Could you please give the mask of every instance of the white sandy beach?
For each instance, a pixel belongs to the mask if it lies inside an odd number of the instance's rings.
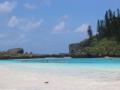
[[[27,69],[23,67],[25,69],[14,68],[17,66],[11,65],[0,65],[0,90],[120,90],[120,80],[114,80],[111,78],[110,78],[107,80],[102,80],[99,78],[86,78],[73,76],[61,75],[55,74],[56,72],[53,73],[47,72],[44,73],[40,71],[39,72],[34,70],[27,70]],[[47,82],[49,83],[44,83]]]

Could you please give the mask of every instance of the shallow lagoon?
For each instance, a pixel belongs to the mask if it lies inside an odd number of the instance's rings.
[[[71,76],[75,76],[91,78],[100,77],[108,78],[112,78],[114,77],[116,79],[120,77],[120,58],[42,58],[38,59],[24,59],[8,60],[2,60],[0,61],[0,65],[6,65],[10,67],[11,68],[20,70],[25,69],[30,71],[31,70],[39,72],[40,71],[42,73],[49,73],[61,75]]]
[[[77,59],[69,58],[47,58],[41,59],[43,58],[39,59],[27,59],[7,60],[0,60],[0,89],[4,90],[8,89],[17,90],[120,90],[120,58],[75,58]],[[45,81],[49,82],[47,85],[43,82],[47,82]]]

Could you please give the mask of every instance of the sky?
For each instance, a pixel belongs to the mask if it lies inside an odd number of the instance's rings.
[[[10,48],[16,48],[21,47],[19,48],[24,48],[26,52],[30,52],[43,54],[52,53],[65,53],[69,52],[69,44],[74,43],[78,43],[83,40],[87,38],[88,38],[87,31],[88,26],[91,25],[94,35],[96,32],[96,24],[98,19],[103,19],[106,10],[111,9],[111,10],[115,10],[120,7],[120,0],[0,0],[0,51],[6,50]]]

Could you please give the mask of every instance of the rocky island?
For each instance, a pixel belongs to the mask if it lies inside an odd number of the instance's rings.
[[[36,58],[40,58],[53,57],[59,58],[64,57],[69,57],[69,54],[64,53],[56,54],[32,54],[34,53],[30,52],[31,53],[25,52],[23,48],[14,48],[10,49],[6,50],[8,51],[0,52],[0,59],[23,59]]]
[[[95,35],[92,34],[92,30],[90,26],[88,27],[88,31],[89,39],[83,40],[82,42],[78,43],[74,43],[69,45],[69,52],[72,58],[73,57],[107,57],[105,56],[112,57],[120,57],[120,10],[118,9],[117,8],[117,12],[113,12],[113,11],[109,9],[106,13],[103,20],[98,20],[97,25],[97,34]]]

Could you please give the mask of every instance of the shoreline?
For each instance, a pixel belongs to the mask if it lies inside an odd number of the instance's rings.
[[[94,53],[70,53],[72,52],[64,53],[60,53],[46,54],[35,54],[31,52],[30,53],[24,52],[24,49],[22,48],[15,48],[11,49],[6,50],[8,51],[0,52],[0,60],[4,60],[15,59],[25,59],[40,58],[63,58],[67,57],[74,58],[104,58],[115,57],[120,58],[120,54],[112,54],[106,53],[108,54]]]
[[[32,59],[37,58],[35,59],[40,58],[68,58],[66,57],[71,58],[120,58],[120,55],[94,55],[90,54],[88,55],[74,54],[65,54],[63,55],[53,54],[39,55],[37,54],[36,56],[35,54],[31,55],[21,54],[16,54],[18,55],[17,57],[15,53],[15,55],[9,56],[0,56],[0,60],[4,60],[15,59]]]

